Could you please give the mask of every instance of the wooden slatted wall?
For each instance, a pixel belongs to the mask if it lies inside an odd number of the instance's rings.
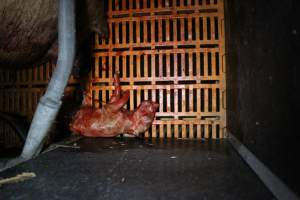
[[[31,68],[17,69],[0,69],[0,112],[14,113],[26,116],[30,122],[40,98],[43,94],[51,77],[53,71],[56,65],[49,63],[47,63],[39,66],[35,66]],[[0,145],[19,146],[20,142],[13,129],[5,122],[0,120]],[[68,84],[73,84],[77,82],[71,75],[71,77]],[[75,88],[71,87],[67,87],[65,91],[71,91]]]
[[[124,90],[130,90],[130,99],[126,108],[133,110],[145,99],[151,99],[161,104],[156,119],[149,131],[145,133],[145,137],[208,138],[224,138],[226,125],[225,98],[225,47],[224,24],[224,9],[223,0],[110,0],[108,4],[108,20],[110,35],[108,39],[102,39],[96,33],[94,53],[95,63],[91,76],[90,91],[94,99],[99,99],[106,103],[113,92],[113,75],[116,71],[120,72],[122,85]],[[102,104],[94,101],[94,105],[98,107]]]

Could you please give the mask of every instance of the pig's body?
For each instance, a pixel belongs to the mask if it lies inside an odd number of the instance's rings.
[[[127,102],[129,98],[129,91],[122,92],[119,83],[119,79],[120,78],[116,77],[115,82],[116,89],[108,104],[105,105],[101,108],[94,108],[90,105],[86,105],[85,99],[83,104],[84,104],[80,110],[76,113],[70,125],[71,131],[78,133],[85,136],[92,137],[112,137],[117,136],[124,133],[135,135],[137,136],[141,133],[146,131],[151,125],[154,119],[156,111],[158,104],[154,102],[148,101],[143,101],[135,111],[129,111],[123,108],[123,107]]]

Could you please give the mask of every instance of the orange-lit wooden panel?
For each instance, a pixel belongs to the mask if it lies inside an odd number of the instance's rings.
[[[225,138],[224,130],[226,126],[225,97],[225,72],[224,9],[223,0],[110,0],[108,4],[108,24],[110,32],[109,38],[104,39],[95,34],[94,57],[95,61],[89,89],[93,97],[94,106],[98,107],[103,103],[107,102],[113,90],[113,75],[116,71],[120,72],[121,81],[124,89],[130,90],[131,95],[127,105],[127,109],[135,109],[142,100],[149,99],[159,102],[160,106],[156,118],[150,130],[145,133],[145,137],[204,138]],[[98,99],[102,101],[94,101]]]

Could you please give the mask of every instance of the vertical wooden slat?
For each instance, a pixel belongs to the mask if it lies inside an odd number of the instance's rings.
[[[133,22],[131,19],[129,22],[129,43],[131,47],[132,45],[134,40],[133,37],[134,37],[133,32],[134,31],[133,28]]]
[[[166,90],[167,88],[167,110],[165,111],[170,112],[171,110],[171,104],[170,89],[170,85],[167,85]]]
[[[214,79],[218,78],[216,76],[216,61],[215,52],[212,52],[211,55],[211,68],[212,72],[211,70],[212,74],[212,78],[216,78]]]
[[[154,8],[154,0],[151,0],[150,3],[150,7],[152,11]]]
[[[204,76],[207,77],[208,75],[208,53],[206,52],[204,52]]]
[[[160,105],[159,108],[159,112],[163,113],[163,105],[162,107],[163,104],[164,95],[163,97],[163,91],[161,88],[159,91],[159,101]]]
[[[186,111],[186,94],[185,89],[180,90],[182,91],[182,112],[185,113]]]
[[[99,78],[99,64],[98,59],[99,61],[98,56],[95,60],[94,67],[94,76],[96,76],[92,78]]]
[[[192,123],[189,123],[189,138],[192,139],[194,138],[193,132],[193,128],[194,128]]]
[[[171,126],[170,121],[167,121],[167,138],[170,138],[171,136]]]
[[[205,17],[203,17],[203,39],[206,43],[207,41],[207,18]]]
[[[194,103],[193,100],[193,85],[190,85],[189,88],[189,112],[193,112]]]
[[[177,80],[178,72],[177,74],[178,69],[177,54],[174,54],[174,83],[177,84]]]
[[[197,139],[201,139],[201,128],[200,124],[197,124]]]
[[[123,70],[122,68],[123,74],[123,78],[128,77],[128,75],[126,69],[126,63],[127,65],[126,60],[126,56],[124,56],[126,55],[122,56],[122,60],[123,66],[122,65]]]
[[[136,62],[137,66],[136,64],[137,70],[137,77],[141,77],[141,68],[140,61],[141,63],[140,59],[141,61],[140,56],[140,54],[137,54],[136,58]]]
[[[119,23],[115,23],[114,30],[115,28],[115,35],[112,36],[115,37],[116,44],[119,44]]]
[[[133,110],[134,110],[134,92],[131,88],[130,93],[130,108],[128,109]]]
[[[166,19],[166,31],[165,29],[166,33],[166,41],[170,41],[170,19]]]
[[[126,28],[126,22],[124,22],[126,21],[122,22],[122,33],[123,37],[122,42],[124,45],[126,42],[126,35],[127,37]],[[123,5],[125,1],[123,0]],[[125,8],[125,6],[122,7]]]
[[[215,139],[217,138],[216,131],[216,125],[214,124],[212,124],[212,138]]]
[[[149,138],[150,136],[149,130],[147,130],[144,135],[145,138]]]
[[[181,41],[184,41],[185,35],[185,31],[189,31],[187,30],[185,30],[184,23],[184,18],[180,18],[180,22],[181,36]]]
[[[175,117],[174,115],[175,119],[178,119],[178,100],[179,102],[178,95],[178,89],[174,89],[174,111]]]
[[[147,7],[147,0],[143,0],[143,5],[145,10]]]
[[[181,76],[184,77],[185,77],[185,63],[186,65],[185,61],[186,63],[185,55],[183,52],[181,55]]]
[[[204,128],[205,126],[205,138],[209,138],[209,125],[207,124],[205,124]]]
[[[134,78],[132,77],[134,77],[133,70],[133,55],[131,55],[129,56],[130,62],[129,60],[130,66],[130,83],[132,84]]]
[[[143,55],[144,59],[144,75],[147,79],[149,77],[148,72],[148,55],[146,54]]]
[[[216,103],[217,105],[216,96],[216,88],[213,88],[212,91],[212,112],[216,112],[216,106],[217,108]]]
[[[162,34],[163,30],[161,29],[163,29],[162,24],[162,19],[159,19],[158,22],[158,41],[161,42],[162,42]]]
[[[193,78],[193,56],[192,52],[189,52],[188,57],[189,55],[189,74],[191,81]]]
[[[162,4],[161,1],[163,0],[157,0],[158,2],[158,8],[162,8]]]
[[[188,18],[188,22],[187,20],[188,24],[188,31],[187,29],[188,33],[188,40],[192,40],[192,18]]]
[[[144,43],[147,43],[147,34],[148,36],[147,29],[147,20],[143,20],[145,21],[142,21],[143,25],[143,39]],[[145,6],[146,6],[145,2],[144,5]]]
[[[163,77],[163,54],[159,53],[159,77]]]
[[[210,17],[210,23],[211,27],[210,25],[211,33],[211,40],[214,41],[215,39],[215,28],[214,21],[214,17]]]
[[[126,0],[122,0],[122,9],[125,10],[126,8]]]
[[[138,106],[141,102],[141,91],[139,88],[137,91],[137,104]]]
[[[140,20],[137,20],[136,23],[136,40],[138,44],[140,44],[140,40],[141,42],[140,37]],[[138,0],[137,2],[139,2]]]
[[[166,73],[167,76],[165,77],[170,78],[170,53],[167,53],[166,56],[166,66],[167,70],[166,68],[167,75]]]
[[[156,130],[156,125],[153,125],[152,128],[152,137],[155,138],[157,137]]]
[[[155,44],[155,30],[156,32],[155,27],[155,21],[153,18],[151,21],[151,28],[150,26],[151,30],[151,46],[154,46]],[[151,1],[152,3],[154,2],[152,1]]]
[[[180,7],[184,7],[184,0],[180,0]]]
[[[186,125],[187,124],[182,124],[182,138],[187,138]]]
[[[177,21],[175,17],[173,20],[173,36],[174,44],[175,46],[178,40],[177,39]]]
[[[106,90],[104,88],[102,91],[102,102],[104,102],[105,104],[106,100]]]
[[[148,97],[148,90],[146,88],[144,91],[144,98],[145,100],[149,100]]]
[[[208,93],[208,89],[206,89],[208,88],[204,89],[204,112],[208,112],[208,105],[209,100],[208,96],[209,98]]]
[[[159,137],[163,138],[165,134],[164,131],[164,126],[165,125],[161,124],[159,126],[159,136],[156,137]]]

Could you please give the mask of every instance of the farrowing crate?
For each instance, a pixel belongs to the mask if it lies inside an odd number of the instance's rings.
[[[155,120],[150,130],[144,134],[148,137],[205,138],[222,138],[226,137],[224,130],[226,126],[225,99],[225,61],[224,6],[222,0],[153,0],[110,0],[108,4],[108,22],[110,34],[108,39],[102,39],[96,33],[94,53],[95,63],[91,75],[91,81],[88,88],[93,98],[93,104],[97,107],[101,106],[102,102],[107,102],[113,91],[113,75],[116,71],[120,72],[121,82],[124,90],[130,90],[130,99],[126,107],[132,110],[136,108],[143,99],[151,99],[159,103],[160,107]]]

